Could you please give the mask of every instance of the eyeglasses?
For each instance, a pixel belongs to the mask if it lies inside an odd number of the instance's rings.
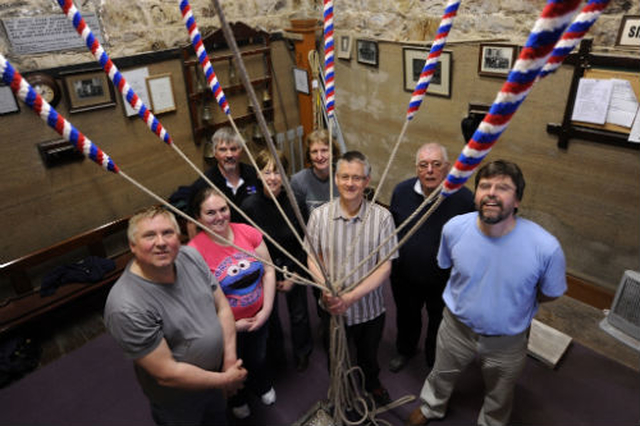
[[[495,192],[504,193],[508,193],[517,189],[510,185],[502,183],[495,184],[487,182],[480,182],[476,188],[482,191],[489,191],[493,188]]]
[[[364,181],[367,177],[362,175],[357,175],[339,174],[341,175],[337,175],[338,179],[342,181],[346,181],[350,180],[354,182],[355,183],[360,183]]]
[[[434,170],[439,169],[443,166],[444,163],[438,160],[430,162],[426,161],[422,161],[417,164],[418,169],[423,171],[428,169],[430,165]]]

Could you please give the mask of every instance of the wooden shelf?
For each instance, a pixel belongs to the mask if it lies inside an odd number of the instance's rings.
[[[211,123],[197,127],[194,130],[195,135],[200,138],[204,136],[208,133],[214,133],[218,128],[223,127],[228,125],[228,123],[225,118],[225,120],[215,123]],[[242,127],[253,123],[257,121],[254,114],[247,114],[239,116],[234,116],[234,122],[240,127]],[[267,121],[273,121],[274,113],[274,108],[263,108],[262,111],[264,116]]]
[[[250,50],[241,51],[241,56],[250,56],[268,53],[270,53],[270,46],[261,48]],[[232,59],[234,55],[230,54],[216,55],[216,56],[209,54],[209,60],[213,63]],[[196,59],[192,59],[183,62],[185,66],[193,66],[199,64],[199,61]]]
[[[207,123],[201,122],[201,112],[204,102],[211,103],[211,108],[217,108],[214,96],[209,87],[202,91],[198,91],[198,75],[202,78],[199,64],[192,46],[188,45],[181,48],[183,71],[190,113],[192,131],[194,142],[198,145],[206,138],[208,139],[218,128],[228,125],[227,117],[222,117],[218,114],[212,114],[219,122],[211,121]],[[261,76],[251,80],[252,87],[264,87],[269,97],[273,99],[271,52],[269,33],[253,29],[242,23],[236,23],[231,25],[236,42],[241,49],[241,57],[245,58],[259,56],[263,58],[262,64],[257,65],[262,67],[262,71],[253,72]],[[212,63],[220,63],[232,61],[233,56],[229,51],[221,29],[203,38],[203,42]],[[240,98],[247,98],[246,89],[242,84],[230,84],[220,79],[220,72],[216,70],[223,91],[232,111],[238,113],[234,108],[234,104],[247,105],[251,103]],[[257,121],[253,113],[240,116],[234,115],[234,122],[239,126],[244,126]],[[264,116],[267,121],[274,121],[274,107],[263,109]]]
[[[189,100],[198,101],[202,101],[203,99],[210,100],[214,99],[214,95],[208,86],[204,91],[189,94]],[[222,88],[226,96],[233,95],[239,93],[244,93],[244,86],[240,83],[229,86],[223,86]],[[267,76],[257,79],[251,80],[252,86],[257,87],[264,85],[271,82],[272,80],[271,76]]]

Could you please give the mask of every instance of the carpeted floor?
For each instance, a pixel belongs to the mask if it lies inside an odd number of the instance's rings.
[[[136,382],[131,364],[108,335],[101,335],[84,346],[0,391],[0,425],[99,426],[135,425],[140,426],[153,425],[146,400]],[[574,342],[557,368],[552,370],[530,357],[517,387],[512,422],[517,425],[638,425],[640,420],[640,374]],[[275,384],[278,400],[274,406],[263,407],[257,399],[252,402],[252,416],[243,422],[230,422],[239,425],[289,425],[300,419],[318,401],[326,397],[328,382],[325,357],[317,341],[308,370],[298,374],[292,367],[279,374]],[[412,359],[406,368],[394,375],[385,368],[394,353],[394,311],[390,305],[380,355],[381,379],[394,399],[406,395],[418,395],[427,371],[421,353]],[[448,416],[432,425],[474,425],[482,401],[482,380],[477,366],[472,365],[462,378],[451,401]],[[412,402],[381,416],[395,425],[401,425],[418,402]]]

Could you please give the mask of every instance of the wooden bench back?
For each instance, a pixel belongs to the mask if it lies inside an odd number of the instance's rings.
[[[104,239],[119,232],[126,231],[128,224],[128,218],[124,218],[106,224],[94,229],[75,236],[49,247],[42,249],[0,265],[0,277],[9,277],[11,284],[16,295],[20,295],[31,292],[35,287],[31,281],[28,273],[30,269],[80,248],[86,247],[91,255],[105,258],[109,257],[104,244]]]
[[[106,224],[25,256],[0,265],[0,279],[6,283],[8,279],[16,295],[0,301],[0,335],[27,323],[42,318],[59,307],[66,306],[80,298],[110,287],[118,278],[124,270],[132,255],[128,247],[121,247],[126,241],[126,236],[122,235],[118,238],[117,234],[126,232],[129,218],[124,218]],[[53,295],[42,297],[39,292],[39,283],[34,284],[32,276],[38,276],[33,272],[39,269],[47,271],[63,264],[68,264],[71,258],[79,256],[79,252],[114,260],[116,268],[107,274],[101,281],[94,283],[68,283],[59,287]],[[110,253],[106,244],[109,237],[116,237],[120,249],[115,253]],[[81,259],[71,259],[76,261]]]

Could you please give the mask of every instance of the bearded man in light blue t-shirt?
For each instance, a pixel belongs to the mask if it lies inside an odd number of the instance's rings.
[[[453,268],[443,295],[445,306],[443,319],[438,332],[435,364],[425,382],[421,392],[421,405],[413,411],[407,423],[411,425],[425,425],[429,420],[444,418],[449,399],[460,374],[477,355],[480,362],[485,385],[485,398],[478,420],[478,425],[504,425],[508,423],[511,413],[515,385],[525,365],[529,327],[540,303],[555,299],[566,292],[565,258],[559,243],[554,237],[537,224],[516,216],[524,192],[525,182],[520,168],[514,163],[498,160],[483,166],[476,174],[474,199],[477,211],[455,217],[444,226],[438,255],[438,263],[441,268]]]

